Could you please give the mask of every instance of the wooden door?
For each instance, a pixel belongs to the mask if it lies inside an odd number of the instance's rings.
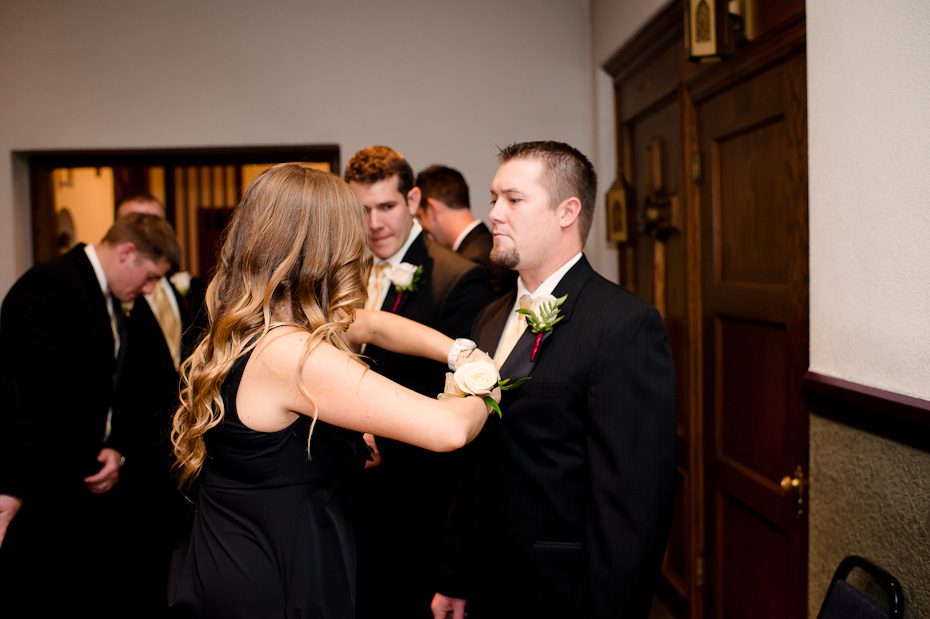
[[[768,68],[739,71],[710,76],[695,85],[694,100],[701,168],[700,185],[705,449],[708,564],[708,617],[795,618],[806,617],[807,517],[804,475],[807,470],[808,418],[801,396],[801,379],[808,366],[807,169],[805,57],[802,48],[792,52],[787,46],[784,58],[765,57]]]

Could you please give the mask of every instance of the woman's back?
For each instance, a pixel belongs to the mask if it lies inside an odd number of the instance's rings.
[[[355,537],[348,519],[348,507],[366,452],[360,434],[320,422],[314,427],[309,460],[306,442],[312,420],[302,415],[288,427],[276,432],[258,432],[243,425],[235,400],[251,352],[235,362],[221,390],[226,412],[222,424],[205,434],[208,457],[202,473],[199,500],[190,543],[174,581],[173,603],[180,608],[195,610],[200,617],[245,617],[268,616],[336,618],[354,617],[355,563]]]

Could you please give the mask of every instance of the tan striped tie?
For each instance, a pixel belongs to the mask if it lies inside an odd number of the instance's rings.
[[[152,300],[155,311],[155,317],[163,333],[176,369],[180,366],[180,337],[181,333],[180,322],[175,314],[163,282],[159,282],[155,287],[152,294]]]
[[[375,310],[380,309],[382,298],[384,274],[386,269],[390,267],[390,263],[386,262],[379,262],[374,267],[374,280],[370,289],[368,298],[366,301],[365,308]]]
[[[512,351],[515,345],[526,329],[527,325],[525,315],[517,313],[514,309],[515,316],[513,321],[509,323],[501,337],[497,348],[495,352],[494,359],[496,366],[500,369]],[[524,293],[519,300],[519,309],[531,309],[533,305],[533,297]]]

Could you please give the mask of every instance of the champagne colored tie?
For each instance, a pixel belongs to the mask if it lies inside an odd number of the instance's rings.
[[[166,290],[160,281],[155,287],[152,294],[152,304],[154,308],[156,319],[163,333],[176,369],[180,366],[180,340],[181,332],[179,320],[175,314]]]
[[[383,283],[385,271],[390,267],[390,263],[386,262],[379,262],[374,267],[374,280],[369,290],[368,300],[366,300],[365,309],[375,310],[380,309],[382,301]]]
[[[524,332],[527,326],[525,315],[514,312],[514,319],[509,321],[504,333],[502,335],[494,356],[494,361],[498,368],[502,367],[507,358]],[[518,305],[520,309],[531,309],[533,305],[533,296],[525,294],[520,297]]]

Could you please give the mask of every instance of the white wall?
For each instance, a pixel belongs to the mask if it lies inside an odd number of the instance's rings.
[[[416,170],[438,161],[461,169],[470,183],[477,213],[487,215],[487,188],[496,166],[497,146],[528,139],[566,140],[595,158],[589,2],[581,0],[472,0],[318,1],[304,0],[181,0],[139,1],[4,0],[0,26],[0,162],[9,162],[12,150],[223,146],[336,142],[341,146],[343,164],[358,148],[375,143],[389,144],[406,155]],[[0,291],[4,292],[31,263],[29,207],[22,176],[14,177],[10,163],[0,164]],[[599,268],[606,245],[596,229],[587,250]]]
[[[930,400],[930,4],[925,0],[900,0],[892,5],[864,1],[820,0],[808,3],[808,56],[811,318],[811,367],[815,371],[863,384]]]

